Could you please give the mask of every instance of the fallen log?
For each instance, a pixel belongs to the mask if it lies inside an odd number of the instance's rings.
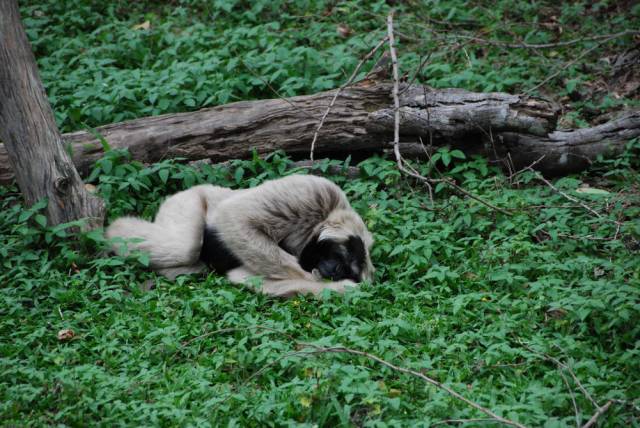
[[[553,103],[540,99],[502,93],[476,93],[458,89],[435,90],[419,85],[401,85],[401,142],[406,143],[422,143],[435,146],[448,144],[470,153],[478,153],[490,156],[509,152],[517,167],[529,165],[543,154],[549,154],[540,165],[546,173],[563,174],[584,169],[586,159],[592,160],[603,151],[619,152],[628,140],[640,135],[640,113],[634,112],[622,118],[597,127],[570,131],[555,131],[559,110]],[[317,94],[290,98],[239,102],[187,113],[169,114],[102,126],[94,130],[105,139],[111,148],[127,148],[134,159],[147,163],[179,157],[189,161],[209,159],[215,162],[249,157],[254,149],[261,153],[283,150],[295,158],[308,158],[313,133],[336,91],[329,91]],[[315,157],[379,153],[389,146],[393,132],[392,84],[366,80],[341,91],[316,140]],[[103,146],[93,132],[81,131],[62,135],[78,170],[85,175],[95,161],[103,155]],[[0,144],[0,184],[13,179],[4,147]]]

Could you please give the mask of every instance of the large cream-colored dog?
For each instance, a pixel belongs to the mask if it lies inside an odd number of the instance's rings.
[[[263,279],[261,292],[276,296],[288,296],[307,293],[319,294],[324,288],[341,292],[348,286],[354,286],[362,280],[370,280],[374,270],[368,253],[373,240],[361,218],[352,208],[341,189],[326,178],[304,175],[293,175],[264,183],[254,188],[236,190],[210,185],[199,185],[171,196],[161,206],[153,223],[134,217],[120,217],[105,231],[108,238],[141,238],[132,241],[125,247],[116,243],[113,250],[121,254],[133,249],[149,252],[151,268],[171,279],[181,274],[198,272],[208,267],[228,277],[233,283],[247,283],[249,278],[258,276]]]

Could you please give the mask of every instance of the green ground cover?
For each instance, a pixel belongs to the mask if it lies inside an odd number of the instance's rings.
[[[285,300],[270,299],[232,285],[217,275],[192,275],[170,283],[147,271],[144,254],[128,259],[103,256],[104,240],[98,231],[72,239],[65,227],[48,227],[40,206],[25,209],[15,186],[0,187],[0,425],[44,425],[185,425],[429,426],[448,419],[484,418],[483,414],[418,379],[383,367],[364,357],[341,354],[303,354],[299,342],[364,350],[399,365],[427,374],[496,413],[529,426],[565,426],[587,421],[596,409],[571,374],[600,405],[617,399],[599,420],[601,426],[640,425],[640,188],[638,142],[631,142],[624,157],[600,161],[584,174],[554,180],[555,187],[595,209],[598,216],[554,191],[528,171],[512,179],[482,159],[461,159],[461,153],[442,149],[432,161],[414,165],[425,174],[453,177],[463,188],[510,212],[509,216],[439,187],[432,205],[423,186],[400,176],[392,161],[377,157],[360,163],[361,176],[355,180],[334,175],[377,239],[371,256],[377,269],[375,281],[343,295]],[[69,131],[141,116],[193,109],[243,99],[275,97],[265,81],[284,96],[309,93],[341,85],[359,60],[384,35],[385,2],[224,2],[220,1],[106,2],[41,0],[21,3],[24,20],[61,130]],[[463,44],[454,34],[474,34],[494,40],[545,43],[638,28],[640,8],[615,2],[527,3],[509,0],[483,7],[481,3],[450,0],[396,5],[403,71],[412,76],[423,53],[433,53],[417,79],[437,87],[457,86],[477,90],[525,91],[586,49],[596,48],[538,90],[567,100],[566,121],[582,126],[600,113],[638,104],[633,97],[602,95],[595,89],[610,66],[600,59],[631,46],[631,36],[540,51]],[[234,163],[229,169],[206,166],[197,169],[168,161],[146,167],[128,160],[125,152],[109,151],[88,178],[107,202],[109,218],[132,213],[151,218],[166,195],[202,182],[243,188],[290,172],[290,160],[279,154]],[[76,332],[72,340],[58,340],[57,333],[67,328]],[[352,34],[345,39],[336,32],[336,24],[348,25]],[[139,285],[152,279],[156,289],[142,292]],[[558,359],[570,369],[561,369],[545,355]],[[149,30],[133,27],[149,20]]]

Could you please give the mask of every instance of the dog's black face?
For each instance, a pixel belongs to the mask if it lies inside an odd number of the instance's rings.
[[[352,235],[344,242],[338,242],[326,239],[318,242],[318,237],[314,237],[310,242],[303,250],[300,256],[300,264],[302,268],[309,272],[317,269],[322,277],[334,281],[349,279],[359,283],[362,279],[362,275],[365,265],[365,261],[366,255],[364,243],[360,237]]]

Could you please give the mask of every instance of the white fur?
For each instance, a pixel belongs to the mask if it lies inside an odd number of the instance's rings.
[[[228,249],[243,262],[243,266],[226,274],[233,283],[245,283],[248,277],[258,276],[264,279],[261,292],[276,296],[289,296],[302,293],[318,294],[326,288],[341,292],[348,286],[356,286],[352,281],[323,282],[318,280],[317,276],[302,269],[297,258],[313,236],[343,241],[351,235],[359,235],[365,244],[366,260],[363,275],[365,279],[371,279],[373,271],[368,252],[373,240],[362,220],[350,206],[343,192],[333,183],[323,178],[303,175],[294,175],[265,183],[252,189],[234,190],[211,185],[199,185],[169,197],[161,206],[153,223],[133,217],[123,217],[116,220],[106,231],[107,238],[140,238],[128,243],[128,248],[149,252],[151,267],[169,278],[185,273],[199,272],[205,268],[200,259],[205,224],[215,227]],[[120,254],[127,254],[128,250],[116,244],[113,249]],[[278,243],[284,243],[295,255],[283,250]]]

